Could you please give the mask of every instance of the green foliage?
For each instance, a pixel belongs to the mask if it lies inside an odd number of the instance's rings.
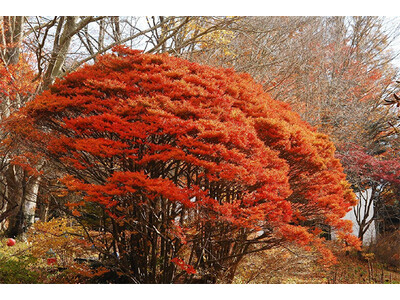
[[[102,275],[109,271],[103,267],[91,268],[89,264],[81,263],[73,263],[74,255],[76,252],[66,249],[65,253],[59,254],[59,248],[55,248],[59,255],[60,261],[55,264],[49,265],[46,261],[46,253],[43,252],[46,246],[60,243],[59,238],[48,238],[48,242],[41,246],[37,244],[43,236],[38,233],[36,239],[29,243],[18,241],[15,246],[11,247],[6,246],[7,239],[0,239],[0,284],[19,284],[54,283],[60,284],[75,283],[97,283],[96,280],[100,280]],[[45,228],[42,226],[53,224],[49,222],[41,224],[39,228]],[[63,220],[56,220],[56,222],[63,222]],[[68,264],[63,264],[68,261]]]
[[[21,253],[20,248],[13,249],[7,248],[5,246],[0,248],[0,284],[32,284],[41,282],[41,272],[37,269],[33,268],[37,260],[29,254],[25,252]],[[5,245],[3,242],[0,244]]]
[[[39,277],[38,273],[29,269],[29,259],[19,259],[15,260],[11,259],[6,259],[0,258],[0,282],[3,284],[10,284],[21,283],[26,284],[39,283]]]

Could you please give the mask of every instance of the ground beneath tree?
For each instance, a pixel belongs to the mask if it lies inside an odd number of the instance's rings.
[[[251,284],[383,284],[391,284],[400,283],[400,270],[383,264],[377,261],[372,253],[364,251],[361,256],[356,252],[336,254],[338,259],[338,263],[327,269],[318,264],[318,258],[315,253],[305,251],[295,247],[288,248],[279,248],[251,255],[243,261],[239,268],[238,273],[233,283],[242,284],[250,283]]]

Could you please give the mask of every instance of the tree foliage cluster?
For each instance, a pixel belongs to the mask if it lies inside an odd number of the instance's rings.
[[[366,149],[353,144],[351,144],[342,149],[339,155],[344,165],[354,191],[358,193],[360,199],[358,205],[354,208],[354,212],[358,226],[358,236],[362,241],[366,231],[368,230],[372,222],[385,222],[382,218],[387,216],[379,216],[379,211],[386,206],[398,205],[398,200],[395,192],[400,184],[400,165],[399,161],[383,154],[379,156],[370,155]]]
[[[100,57],[97,63],[70,74],[28,104],[7,123],[8,128],[13,131],[12,142],[23,143],[34,153],[40,153],[63,173],[61,180],[69,191],[80,193],[80,200],[66,203],[72,214],[84,225],[89,213],[95,211],[98,219],[90,223],[110,237],[100,240],[87,236],[102,253],[138,282],[174,282],[181,276],[188,277],[197,270],[205,274],[234,273],[236,264],[246,253],[270,248],[288,241],[320,247],[326,263],[332,258],[319,237],[318,224],[328,224],[336,228],[350,244],[355,242],[347,234],[352,226],[341,219],[356,202],[348,184],[338,159],[334,158],[334,146],[325,135],[316,132],[285,104],[272,100],[248,75],[238,74],[230,70],[210,68],[165,55],[150,55],[120,47],[115,49],[117,53]]]
[[[362,155],[388,165],[384,172],[381,168],[381,175],[387,177],[396,174],[394,161],[399,160],[399,129],[397,83],[399,68],[393,63],[399,54],[391,50],[391,45],[398,37],[398,30],[392,21],[376,17],[268,17],[254,17],[241,20],[243,26],[241,31],[232,37],[231,42],[228,46],[231,55],[223,55],[211,61],[218,65],[230,66],[249,73],[260,81],[273,98],[292,104],[292,108],[305,120],[330,136],[338,149],[349,179],[352,183],[360,179],[352,171],[354,167],[369,169],[368,162],[361,159],[352,159],[352,154]],[[379,195],[374,192],[369,204],[364,207],[375,207],[376,214],[381,202]],[[386,180],[384,185],[376,185],[379,189],[384,187],[385,193],[396,194],[397,184],[386,185]],[[359,193],[364,189],[354,184],[353,190]],[[198,60],[210,61],[211,56],[207,54]],[[349,153],[349,143],[354,146],[354,152]],[[365,206],[364,198],[359,204],[358,209]]]

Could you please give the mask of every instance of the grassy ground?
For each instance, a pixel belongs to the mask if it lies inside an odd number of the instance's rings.
[[[279,248],[260,253],[254,254],[245,259],[240,266],[236,277],[234,283],[267,284],[370,284],[391,284],[400,283],[400,270],[389,267],[377,261],[372,253],[363,252],[360,256],[357,252],[351,253],[337,253],[338,263],[328,269],[324,268],[317,263],[317,256],[313,253],[307,252],[297,248],[285,249],[287,248]]]
[[[59,283],[63,284],[68,283],[95,283],[96,276],[103,274],[104,270],[100,269],[96,272],[93,272],[88,266],[77,263],[70,264],[67,268],[59,263],[61,260],[53,264],[49,264],[46,255],[40,257],[32,255],[31,247],[26,242],[18,241],[14,246],[10,247],[6,246],[7,239],[3,238],[0,238],[0,284],[14,284]]]
[[[259,253],[255,253],[244,259],[238,269],[238,273],[233,283],[240,284],[334,284],[365,284],[374,283],[381,284],[400,283],[400,270],[380,263],[372,253],[368,253],[367,248],[361,256],[357,253],[336,253],[339,263],[328,269],[323,268],[317,261],[318,257],[315,253],[305,251],[298,248],[279,248]],[[0,284],[9,283],[89,283],[87,277],[83,276],[81,270],[73,270],[59,271],[56,266],[47,266],[45,258],[36,258],[31,255],[27,243],[19,242],[13,247],[6,247],[6,239],[0,239]]]

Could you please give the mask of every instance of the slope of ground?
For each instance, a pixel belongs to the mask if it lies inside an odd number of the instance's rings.
[[[235,279],[234,283],[243,284],[249,283],[252,284],[365,284],[400,283],[400,273],[398,269],[389,267],[377,261],[373,253],[368,253],[366,250],[360,254],[355,252],[351,253],[336,253],[338,263],[330,268],[325,268],[318,264],[318,258],[315,253],[305,251],[295,247],[288,248],[279,248],[251,255],[243,261],[239,267],[238,274]]]

